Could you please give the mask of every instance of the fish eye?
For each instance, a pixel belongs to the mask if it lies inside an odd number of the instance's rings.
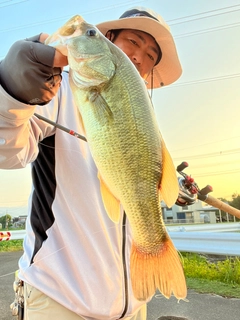
[[[97,33],[95,29],[88,29],[86,33],[87,36],[96,36]]]

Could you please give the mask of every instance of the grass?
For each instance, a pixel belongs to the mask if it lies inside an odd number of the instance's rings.
[[[210,293],[219,295],[225,297],[229,297],[240,298],[240,261],[238,257],[232,258],[227,258],[222,261],[209,262],[206,257],[198,254],[188,253],[182,253],[183,264],[185,275],[187,280],[187,284],[188,288],[193,289],[200,293]]]
[[[8,241],[1,241],[0,244],[0,252],[9,252],[22,250],[23,246],[23,240],[12,240]]]
[[[186,278],[187,282],[187,287],[196,291],[200,293],[207,293],[219,295],[224,297],[233,298],[240,298],[240,259],[236,257],[234,258],[226,258],[225,260],[212,262],[208,261],[207,257],[198,254],[188,253],[181,253],[182,257],[183,265]],[[23,240],[12,240],[8,241],[0,241],[0,252],[7,251],[17,251],[22,250],[22,246]]]
[[[217,295],[227,298],[240,298],[240,285],[233,285],[214,280],[203,279],[195,278],[188,278],[187,276],[187,285],[188,289],[192,289],[199,293],[205,293]]]
[[[184,270],[186,275],[191,278],[198,278],[202,279],[215,280],[235,285],[236,284],[240,284],[240,261],[238,257],[232,258],[227,258],[223,261],[209,262],[207,257],[196,254],[182,253],[183,259]]]

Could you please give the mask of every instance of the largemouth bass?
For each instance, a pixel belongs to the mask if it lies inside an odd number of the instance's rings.
[[[158,288],[167,299],[173,293],[177,299],[185,299],[187,292],[184,274],[179,256],[165,228],[161,210],[161,200],[163,199],[169,208],[174,204],[178,195],[178,183],[175,169],[170,155],[162,138],[156,119],[151,101],[145,83],[128,57],[117,47],[102,35],[96,27],[87,23],[79,16],[75,16],[46,40],[46,44],[53,46],[68,58],[70,72],[69,79],[74,98],[79,110],[89,146],[94,160],[98,169],[103,202],[109,216],[113,221],[118,222],[120,218],[120,205],[124,208],[132,230],[133,240],[130,261],[131,284],[135,297],[140,300],[145,300],[152,296]]]

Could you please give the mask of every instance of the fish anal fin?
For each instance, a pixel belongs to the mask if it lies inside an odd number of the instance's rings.
[[[139,250],[133,242],[132,246],[130,270],[133,292],[136,298],[144,301],[152,297],[157,289],[167,298],[169,299],[172,294],[179,300],[185,300],[187,293],[187,287],[183,269],[179,255],[170,238],[167,238],[167,240],[163,242],[163,245],[158,253],[153,254],[145,253]]]
[[[108,215],[112,221],[116,223],[119,222],[120,218],[120,202],[111,192],[99,174],[98,173],[98,177],[100,181],[100,186],[103,203]]]
[[[161,180],[159,185],[160,187],[160,199],[164,200],[165,204],[170,208],[174,205],[178,197],[179,191],[179,186],[175,168],[173,162],[173,161],[168,150],[167,149],[165,144],[163,140],[162,141],[162,175]]]
[[[86,132],[83,120],[81,115],[80,112],[78,114],[79,122],[81,126],[83,131],[83,135],[86,136]]]

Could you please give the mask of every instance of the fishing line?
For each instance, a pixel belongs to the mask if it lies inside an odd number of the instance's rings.
[[[150,95],[152,101],[153,93],[153,68],[151,71],[151,94]]]
[[[87,142],[87,139],[83,136],[73,130],[72,130],[46,118],[36,113],[34,113],[35,116],[41,120],[47,123],[52,125],[57,128],[75,137]],[[56,253],[62,250],[68,246],[65,246],[53,252],[46,256],[35,262],[33,263],[36,263],[43,260]],[[45,144],[41,142],[39,142],[39,144],[53,149],[57,149],[54,147],[52,147]],[[93,233],[92,233],[93,235],[104,231],[101,228],[100,230]],[[110,230],[116,227],[114,226],[110,227],[106,229]],[[69,151],[68,149],[58,148],[58,150],[65,150]],[[122,226],[126,226],[128,224],[122,224]],[[73,151],[75,151],[74,149]],[[24,276],[24,273],[23,274]]]
[[[66,248],[68,248],[68,246],[66,245],[60,248],[61,249],[55,250],[56,251],[50,253],[47,255],[36,261],[34,261],[34,263],[35,265],[40,262],[46,259],[51,256],[56,254],[57,252],[61,251]],[[15,274],[15,272],[10,273],[5,275],[0,276],[0,278],[3,277],[10,275]],[[95,235],[95,234],[103,232],[104,231],[100,229],[100,230],[93,233],[91,234]],[[22,271],[23,277],[27,271],[26,269],[26,271],[22,270]],[[106,229],[110,230],[114,228],[116,227],[114,226],[113,226]],[[121,228],[123,226],[127,226],[127,223],[123,224],[121,224]],[[86,237],[86,235],[83,236]]]
[[[50,253],[46,256],[45,256],[42,258],[34,262],[34,264],[44,260],[60,251],[61,251],[69,246],[66,245],[57,250],[51,253]],[[6,277],[11,275],[15,274],[16,271],[2,275],[0,275],[0,278]],[[99,230],[92,233],[93,235],[103,232],[103,230],[99,229]],[[113,226],[106,229],[110,230],[116,228],[114,227],[116,226]],[[127,226],[127,223],[123,224],[121,225],[123,226]],[[23,276],[24,274],[26,272],[23,272]]]
[[[79,154],[83,154],[81,152],[74,149],[71,149],[67,148],[69,149],[63,148],[57,147],[57,148],[53,146],[50,146],[42,142],[39,142],[37,143],[45,147],[52,149],[64,151],[69,152],[74,152]]]
[[[6,274],[2,275],[0,275],[0,279],[1,278],[14,274],[15,274],[16,271]]]
[[[55,251],[40,259],[34,262],[34,264],[35,264],[46,259],[50,256],[55,254],[60,251],[68,247],[67,245],[66,245],[61,248]],[[16,270],[15,271],[7,274],[1,275],[0,274],[0,278],[3,278],[8,276],[13,275],[15,274]],[[100,229],[100,230],[93,233],[92,234],[94,235],[98,233],[102,232],[104,231]],[[113,226],[106,229],[110,230],[114,228],[116,227],[114,226]],[[123,226],[127,226],[127,223],[123,224],[121,225]],[[23,271],[23,276],[26,272],[27,271]]]

